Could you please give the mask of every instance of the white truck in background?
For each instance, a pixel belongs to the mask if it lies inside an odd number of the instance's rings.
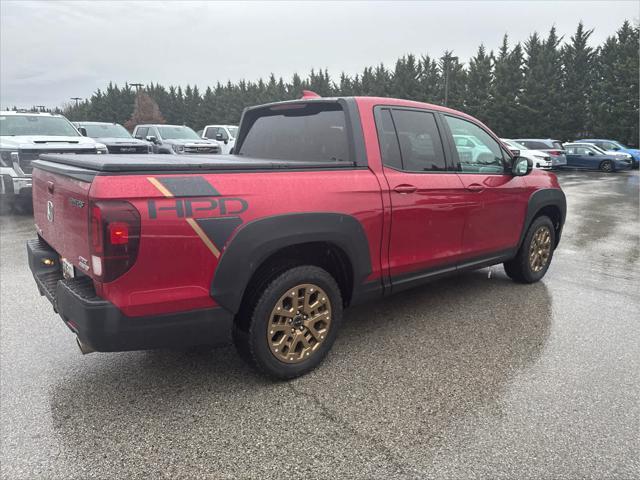
[[[238,126],[232,125],[206,125],[200,133],[203,139],[217,140],[221,145],[221,153],[228,155],[235,144],[238,128]]]
[[[109,153],[106,146],[82,135],[64,116],[58,114],[16,111],[1,111],[0,119],[0,210],[7,212],[11,210],[28,211],[32,205],[32,193],[31,162],[38,159],[40,154],[49,153],[67,153],[100,154]]]

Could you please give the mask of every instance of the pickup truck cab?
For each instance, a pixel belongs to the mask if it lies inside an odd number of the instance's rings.
[[[230,153],[234,146],[238,130],[238,126],[230,125],[206,125],[202,131],[202,138],[216,140],[221,144],[221,153],[226,154]]]
[[[305,95],[302,99],[253,107],[243,112],[234,155],[167,157],[152,155],[132,157],[111,155],[90,158],[51,154],[34,163],[34,197],[37,238],[28,243],[29,263],[41,294],[46,296],[76,337],[83,352],[125,350],[216,343],[232,336],[240,353],[261,371],[276,378],[293,378],[317,366],[334,343],[346,307],[412,287],[457,272],[502,263],[508,276],[521,283],[537,282],[545,275],[561,236],[566,212],[565,197],[554,174],[532,169],[530,161],[511,154],[486,126],[462,112],[413,101],[370,97],[322,98]],[[459,155],[452,133],[477,137],[492,154],[492,159]]]
[[[150,143],[144,140],[133,138],[131,134],[121,125],[117,123],[101,122],[84,121],[80,122],[73,122],[83,136],[91,138],[103,144],[107,147],[109,153],[131,154],[147,154],[152,152],[152,147]]]
[[[220,144],[214,140],[206,140],[199,137],[196,132],[187,126],[159,124],[156,125],[146,124],[136,126],[132,135],[137,139],[144,140],[151,143],[153,153],[166,154],[217,154],[221,152]]]
[[[88,138],[81,136],[77,129],[62,115],[47,113],[12,111],[0,112],[0,198],[3,209],[17,208],[23,210],[28,209],[31,204],[32,191],[31,164],[41,153],[66,153],[93,154],[108,153],[105,145]]]

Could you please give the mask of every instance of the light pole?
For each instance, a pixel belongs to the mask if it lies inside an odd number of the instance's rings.
[[[79,100],[83,99],[80,97],[71,97],[72,100],[75,100],[75,107],[77,108],[79,104]]]
[[[448,102],[448,86],[450,65],[452,61],[458,61],[458,57],[451,56],[447,53],[443,58],[442,56],[443,62],[443,67],[445,79],[445,87],[444,106],[447,106]]]

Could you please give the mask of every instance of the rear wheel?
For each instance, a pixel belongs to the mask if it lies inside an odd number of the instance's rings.
[[[292,268],[273,277],[262,291],[248,297],[253,297],[255,304],[252,308],[243,309],[249,316],[248,321],[239,318],[234,338],[238,350],[246,360],[262,372],[274,378],[287,379],[297,377],[315,368],[324,358],[332,346],[342,319],[342,299],[338,285],[331,275],[319,267],[307,265]]]
[[[600,170],[606,173],[610,173],[614,170],[613,165],[613,164],[610,160],[606,160],[602,162],[601,161],[600,167],[599,165]]]
[[[533,283],[538,281],[546,274],[552,259],[555,243],[555,230],[551,221],[548,216],[540,216],[535,219],[529,228],[521,246],[515,258],[509,261],[504,263],[505,271],[509,277],[515,281],[522,283]]]

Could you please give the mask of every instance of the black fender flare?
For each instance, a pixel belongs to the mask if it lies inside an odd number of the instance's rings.
[[[251,221],[239,229],[226,246],[220,258],[211,283],[210,294],[217,303],[233,314],[237,313],[246,287],[258,267],[269,257],[283,248],[311,242],[326,242],[331,243],[342,249],[350,260],[352,266],[354,287],[361,285],[372,271],[369,242],[361,223],[352,216],[343,213],[297,213],[272,216]]]
[[[558,208],[560,212],[560,220],[556,236],[556,247],[559,242],[566,216],[566,197],[563,191],[558,188],[549,188],[535,191],[529,198],[525,220],[518,244],[519,249],[532,222],[540,210],[548,206],[553,206]]]

